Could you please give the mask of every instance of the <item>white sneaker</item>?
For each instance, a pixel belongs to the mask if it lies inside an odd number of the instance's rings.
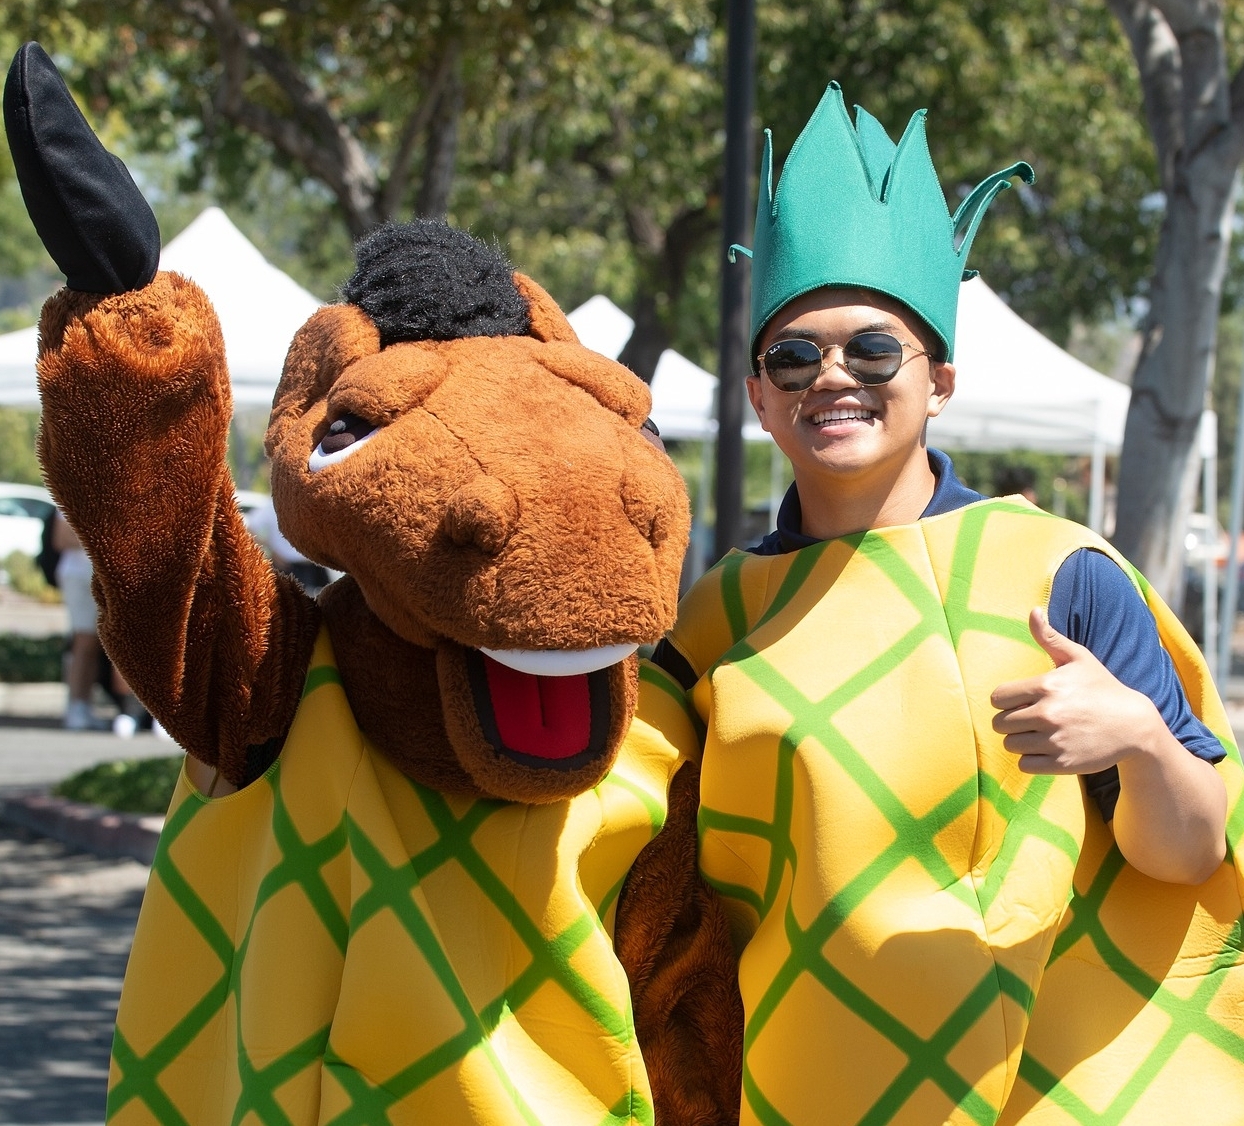
[[[112,720],[112,730],[114,735],[123,739],[128,739],[133,737],[137,729],[137,720],[132,716],[125,713],[120,713]]]
[[[90,731],[107,730],[110,726],[106,720],[96,717],[89,702],[81,700],[70,700],[68,704],[64,719],[64,726],[66,730],[81,731]]]

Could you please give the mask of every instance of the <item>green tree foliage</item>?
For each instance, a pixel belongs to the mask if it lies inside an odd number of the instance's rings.
[[[76,20],[108,36],[111,53],[68,62],[67,75],[79,90],[99,95],[123,112],[144,148],[183,149],[192,158],[187,177],[196,184],[211,176],[220,192],[245,194],[268,161],[287,171],[295,183],[318,182],[351,235],[356,236],[401,212],[443,213],[456,161],[457,131],[463,109],[491,96],[487,78],[521,30],[541,30],[568,5],[568,0],[433,0],[414,6],[379,0],[344,0],[277,4],[236,0],[16,0],[6,20],[11,29],[45,38],[55,32],[54,17],[69,7]]]
[[[1140,95],[1128,46],[1105,5],[1077,0],[1004,4],[994,0],[812,0],[794,6],[762,5],[758,11],[757,118],[773,130],[779,166],[831,77],[840,79],[849,98],[869,106],[897,137],[915,109],[929,108],[934,156],[952,207],[983,175],[1020,156],[1038,168],[1038,184],[1001,198],[975,245],[973,262],[1018,311],[1061,342],[1074,321],[1112,315],[1144,290],[1161,211],[1146,204],[1156,185],[1153,157],[1139,109]],[[587,227],[606,245],[629,242],[631,268],[617,271],[602,289],[636,315],[637,332],[650,340],[648,363],[669,342],[706,366],[714,366],[720,248],[717,231],[722,129],[723,5],[679,0],[602,1],[583,7],[537,57],[521,44],[477,132],[492,143],[481,147],[457,198],[464,214],[484,213],[494,228],[535,242],[551,224],[564,240]],[[588,256],[579,277],[599,277],[600,258]]]
[[[38,426],[38,412],[0,406],[0,480],[8,482],[37,485],[43,483],[35,451],[35,443]]]
[[[720,7],[705,0],[581,0],[574,20],[565,20],[539,45],[533,36],[515,43],[492,101],[472,123],[483,142],[468,158],[455,206],[464,215],[479,214],[487,226],[510,235],[518,255],[546,244],[548,237],[575,242],[591,231],[603,250],[572,284],[572,302],[602,290],[631,311],[637,326],[622,360],[649,379],[662,350],[672,343],[703,363],[710,363],[715,343],[715,256],[705,254],[717,238],[722,116],[721,68],[724,45]],[[617,262],[617,247],[626,248],[625,260]]]
[[[765,123],[772,126],[777,157],[783,159],[830,77],[839,79],[847,99],[866,106],[897,137],[915,109],[928,107],[930,148],[952,208],[984,175],[1017,159],[1027,159],[1037,171],[1036,185],[1005,194],[995,204],[974,245],[971,263],[1023,316],[1062,343],[1074,321],[1109,316],[1122,303],[1142,293],[1152,262],[1160,214],[1143,204],[1158,186],[1153,154],[1140,110],[1141,94],[1128,44],[1105,5],[1087,0],[915,0],[814,0],[800,5],[776,7],[761,24],[759,107]]]
[[[186,157],[182,187],[203,185],[241,212],[263,212],[260,245],[279,262],[292,251],[314,260],[305,275],[322,294],[344,268],[348,238],[387,217],[447,210],[454,221],[502,238],[519,264],[546,280],[567,305],[602,290],[633,312],[639,325],[629,358],[645,373],[668,342],[711,366],[715,342],[725,5],[719,0],[439,0],[415,6],[380,1],[282,4],[217,0],[12,0],[3,18],[10,33],[47,39],[90,108],[110,107],[133,128],[133,145]],[[1159,212],[1141,205],[1156,183],[1130,52],[1104,4],[1090,0],[811,0],[795,5],[762,5],[758,13],[757,118],[773,128],[780,160],[832,76],[897,133],[915,108],[929,107],[934,155],[952,204],[982,175],[1019,156],[1038,169],[1038,185],[1001,199],[976,244],[974,262],[1019,311],[1061,339],[1074,317],[1089,319],[1142,292]],[[75,53],[73,28],[83,26],[110,48]]]

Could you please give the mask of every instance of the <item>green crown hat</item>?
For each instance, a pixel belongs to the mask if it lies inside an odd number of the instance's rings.
[[[1028,184],[1036,178],[1031,166],[1021,160],[978,184],[950,217],[925,136],[925,110],[916,111],[896,146],[878,120],[857,105],[854,126],[847,112],[839,85],[832,81],[787,158],[775,193],[772,181],[772,136],[766,129],[753,247],[752,256],[751,351],[767,321],[787,302],[822,286],[862,287],[884,293],[915,311],[944,343],[946,359],[952,359],[959,284],[975,274],[963,268],[976,231],[990,202],[1017,174]]]

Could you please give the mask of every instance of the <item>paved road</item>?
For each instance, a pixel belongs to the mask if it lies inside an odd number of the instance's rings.
[[[0,1122],[21,1126],[53,1126],[102,1122],[112,1026],[123,973],[148,870],[136,862],[98,859],[11,827],[0,826]]]
[[[78,771],[100,762],[118,759],[166,756],[179,753],[175,744],[168,740],[155,738],[150,732],[142,732],[129,739],[121,739],[109,733],[69,732],[62,729],[57,720],[37,720],[0,716],[0,787],[41,787],[50,785]]]
[[[0,825],[0,1123],[16,1126],[62,1126],[102,1122],[112,1030],[121,983],[148,869],[133,861],[100,859],[10,826]],[[44,787],[103,760],[176,754],[176,745],[146,733],[124,741],[108,733],[65,732],[54,718],[0,717],[0,788]]]

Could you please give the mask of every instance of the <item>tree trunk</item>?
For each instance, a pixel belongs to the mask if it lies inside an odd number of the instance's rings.
[[[1143,347],[1134,376],[1120,467],[1115,545],[1141,569],[1164,597],[1178,607],[1182,600],[1184,529],[1195,499],[1198,478],[1197,435],[1215,357],[1218,313],[1234,206],[1237,164],[1207,150],[1181,174],[1179,190],[1168,200],[1151,293],[1151,308],[1143,328]]]
[[[441,47],[435,67],[411,80],[419,85],[421,96],[401,127],[385,178],[330,94],[301,72],[295,60],[269,42],[235,10],[232,0],[179,0],[181,9],[215,36],[220,49],[220,80],[213,99],[212,110],[238,130],[259,136],[326,186],[336,198],[339,211],[352,238],[360,238],[400,210],[410,182],[410,168],[418,138],[426,132],[426,159],[416,205],[418,214],[444,216],[452,186],[464,95],[460,41],[448,38]],[[261,74],[288,104],[280,112],[250,96],[248,81]]]
[[[635,324],[630,338],[618,358],[645,382],[651,384],[661,354],[670,344],[670,332],[658,312],[658,295],[664,295],[667,309],[675,309],[684,288],[691,257],[716,228],[716,216],[705,206],[682,212],[663,230],[645,207],[632,203],[626,207],[628,235],[642,265],[638,290],[633,303],[632,314]]]
[[[651,385],[661,354],[669,345],[668,333],[658,314],[655,296],[648,292],[640,292],[636,297],[632,310],[634,327],[631,335],[617,359],[647,383]]]
[[[1239,73],[1229,85],[1221,0],[1108,0],[1128,37],[1138,64],[1146,117],[1158,160],[1166,209],[1150,293],[1150,309],[1142,327],[1143,345],[1135,373],[1120,463],[1115,545],[1141,569],[1165,599],[1177,606],[1182,602],[1183,544],[1187,519],[1195,497],[1197,473],[1196,438],[1215,358],[1218,314],[1230,238],[1239,163],[1244,152],[1244,79]]]
[[[424,217],[444,218],[447,212],[455,171],[458,142],[458,131],[464,103],[464,90],[459,49],[456,44],[449,47],[449,74],[437,97],[429,124],[423,177],[416,205],[417,214]]]

